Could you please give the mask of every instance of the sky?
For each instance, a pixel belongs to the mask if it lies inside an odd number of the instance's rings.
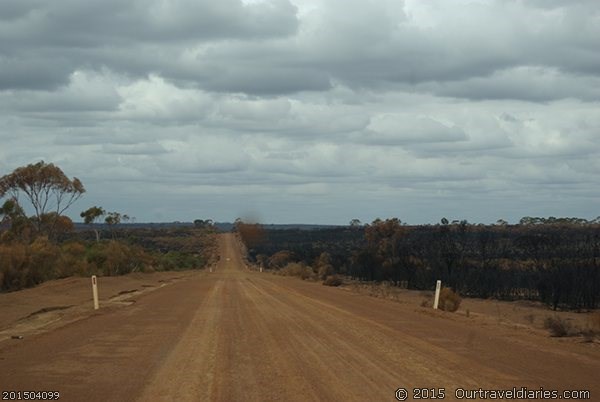
[[[347,224],[353,217],[367,223],[376,218],[397,217],[410,224],[435,223],[444,217],[478,223],[517,222],[522,216],[597,217],[600,212],[600,4],[597,0],[159,0],[1,0],[0,5],[0,176],[40,159],[58,165],[70,177],[78,176],[88,191],[67,213],[74,218],[93,204],[133,216],[139,222],[251,219],[267,223],[310,223]]]

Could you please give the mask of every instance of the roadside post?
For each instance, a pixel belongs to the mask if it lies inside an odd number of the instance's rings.
[[[434,302],[433,307],[434,309],[438,309],[439,298],[441,289],[441,280],[437,280],[436,284],[436,288]]]
[[[93,294],[94,308],[95,310],[99,309],[98,291],[97,286],[97,278],[94,274],[91,278],[92,282],[92,290]]]
[[[261,274],[263,272],[263,268],[261,265],[259,269],[260,271]]]

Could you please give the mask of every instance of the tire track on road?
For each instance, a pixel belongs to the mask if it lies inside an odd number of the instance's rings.
[[[221,278],[214,283],[210,292],[197,310],[193,318],[178,343],[155,374],[139,399],[141,401],[181,401],[192,400],[207,401],[212,399],[213,382],[216,381],[215,375],[216,371],[218,333],[223,317],[222,295],[225,282]]]
[[[323,337],[329,337],[333,345],[345,351],[341,355],[348,353],[354,356],[356,369],[371,367],[383,377],[388,379],[388,384],[411,383],[419,383],[426,387],[453,387],[457,384],[464,386],[489,386],[501,384],[514,384],[518,378],[498,371],[490,367],[476,364],[470,360],[420,339],[403,333],[370,319],[302,294],[293,289],[287,288],[263,278],[252,278],[255,287],[261,289],[255,284],[261,282],[266,296],[279,295],[271,298],[273,302],[280,303],[281,309],[293,311],[299,321],[310,324],[313,333],[318,333]],[[315,318],[315,311],[322,317]]]

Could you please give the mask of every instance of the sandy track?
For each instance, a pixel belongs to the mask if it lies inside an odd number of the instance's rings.
[[[502,327],[483,326],[413,307],[297,280],[248,271],[244,266],[233,236],[224,234],[220,239],[221,259],[214,273],[195,275],[147,294],[135,296],[133,305],[104,311],[52,331],[0,346],[0,390],[59,390],[63,400],[113,401],[196,400],[235,401],[299,400],[344,400],[377,401],[394,400],[394,391],[399,387],[446,388],[447,400],[453,400],[454,388],[508,388],[526,386],[532,389],[591,389],[593,400],[600,400],[600,385],[596,379],[600,368],[600,352],[595,344],[565,343]]]

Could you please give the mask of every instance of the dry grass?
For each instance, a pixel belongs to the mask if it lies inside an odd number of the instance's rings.
[[[386,282],[381,282],[377,283],[371,282],[362,282],[345,279],[343,285],[348,289],[354,292],[367,295],[373,297],[385,299],[400,302],[406,294],[407,290],[390,284]]]
[[[423,307],[429,308],[433,307],[433,295],[429,292],[421,292],[421,295],[425,298],[421,301],[420,306]]]
[[[587,317],[587,322],[583,325],[573,325],[571,321],[556,315],[551,317],[547,317],[544,321],[544,327],[549,331],[551,336],[555,337],[578,336],[582,336],[585,342],[594,342],[596,338],[600,337],[600,310],[589,314]]]
[[[544,321],[544,328],[548,330],[553,337],[563,337],[567,336],[572,335],[572,327],[571,323],[567,320],[558,316],[553,316],[551,317],[547,317]]]
[[[528,314],[526,315],[525,316],[525,320],[531,325],[533,325],[535,321],[536,316],[534,315],[536,314]]]
[[[529,329],[537,334],[542,335],[548,333],[550,323],[545,325],[545,318],[550,315],[558,317],[572,327],[566,336],[571,336],[573,341],[580,341],[598,343],[600,339],[600,311],[583,313],[578,313],[571,311],[550,312],[547,306],[539,302],[521,300],[513,302],[472,298],[464,298],[460,304],[460,309],[466,317],[468,309],[470,319],[495,325],[509,326],[512,328]],[[416,306],[420,306],[424,309],[432,309],[434,292],[430,290],[424,291],[402,289],[385,283],[362,282],[349,280],[343,286],[354,292]],[[561,332],[559,327],[557,332]]]
[[[600,338],[600,311],[598,311],[589,314],[586,327],[581,333],[584,338],[584,342],[594,342],[596,338]]]
[[[588,327],[593,331],[600,333],[600,311],[596,311],[588,316]]]

